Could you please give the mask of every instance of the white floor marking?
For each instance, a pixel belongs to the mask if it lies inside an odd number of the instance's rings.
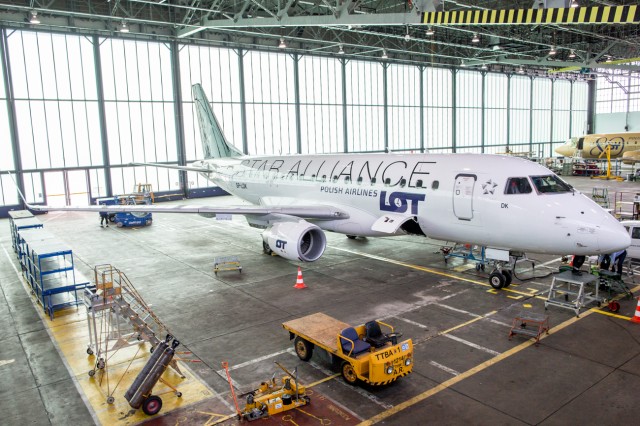
[[[11,359],[7,360],[0,360],[0,367],[10,364],[15,362],[15,359]]]
[[[490,354],[496,356],[500,355],[500,353],[492,350],[488,348],[484,347],[463,339],[452,335],[450,334],[444,334],[443,336],[450,339],[474,348]]]
[[[395,318],[405,322],[416,326],[423,329],[428,329],[428,327],[427,326],[422,324],[405,318],[398,316],[395,317]]]
[[[455,370],[438,363],[434,361],[430,361],[429,364],[450,374],[454,376],[458,376],[460,374],[459,372]]]
[[[435,303],[435,305],[456,312],[465,314],[473,317],[478,318],[485,317],[482,315],[474,314],[474,313],[466,311],[461,309],[438,303]],[[491,318],[485,318],[485,319],[493,323],[507,327],[511,328],[511,325]]]

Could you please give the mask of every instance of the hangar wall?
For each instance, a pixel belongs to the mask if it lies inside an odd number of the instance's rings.
[[[5,82],[0,89],[0,137],[10,154],[0,159],[1,171],[23,171],[24,187],[28,201],[52,204],[86,204],[93,198],[127,192],[134,182],[150,182],[156,191],[183,192],[208,185],[198,176],[170,170],[129,166],[131,162],[189,163],[202,155],[190,93],[192,83],[202,83],[229,139],[248,154],[406,151],[455,152],[530,152],[535,156],[553,156],[553,148],[572,135],[583,132],[587,118],[587,83],[521,75],[504,75],[464,69],[436,68],[330,56],[313,56],[287,52],[232,49],[207,46],[31,31],[12,31],[2,30],[2,70]],[[0,207],[19,203],[12,183],[4,173],[0,180]]]

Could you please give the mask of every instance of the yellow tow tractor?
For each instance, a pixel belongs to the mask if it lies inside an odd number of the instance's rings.
[[[330,356],[331,360],[340,362],[340,370],[345,381],[350,384],[355,384],[359,381],[372,385],[385,385],[409,374],[413,367],[413,345],[411,339],[397,341],[402,335],[394,332],[393,327],[380,321],[370,321],[365,324],[354,327],[322,313],[317,313],[283,323],[283,327],[289,331],[290,339],[294,341],[294,346],[296,353],[301,360],[306,361],[311,359],[314,348],[320,348],[326,351]],[[386,334],[382,332],[383,326],[385,331],[390,331]]]
[[[251,421],[270,416],[310,404],[310,398],[306,394],[306,388],[297,381],[297,370],[295,374],[290,373],[286,368],[276,361],[275,363],[287,374],[281,378],[280,384],[275,377],[275,373],[269,381],[261,383],[259,387],[247,394],[246,404],[243,410],[239,409],[236,400],[236,407],[239,419]],[[228,371],[228,365],[222,364],[226,371],[228,379],[235,401],[235,395]]]

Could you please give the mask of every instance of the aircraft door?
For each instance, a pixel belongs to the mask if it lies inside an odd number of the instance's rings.
[[[453,211],[457,218],[461,220],[471,220],[473,217],[473,196],[475,184],[477,179],[477,175],[467,174],[458,174],[455,179],[453,195]]]

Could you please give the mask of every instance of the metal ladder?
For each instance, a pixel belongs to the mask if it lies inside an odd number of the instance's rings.
[[[110,306],[116,314],[127,321],[132,327],[137,341],[146,341],[151,344],[152,350],[168,335],[172,335],[168,329],[153,312],[123,272],[108,264],[104,264],[94,267],[96,288],[101,288],[110,293],[106,297],[110,298]],[[169,365],[182,377],[185,377],[174,358]]]

